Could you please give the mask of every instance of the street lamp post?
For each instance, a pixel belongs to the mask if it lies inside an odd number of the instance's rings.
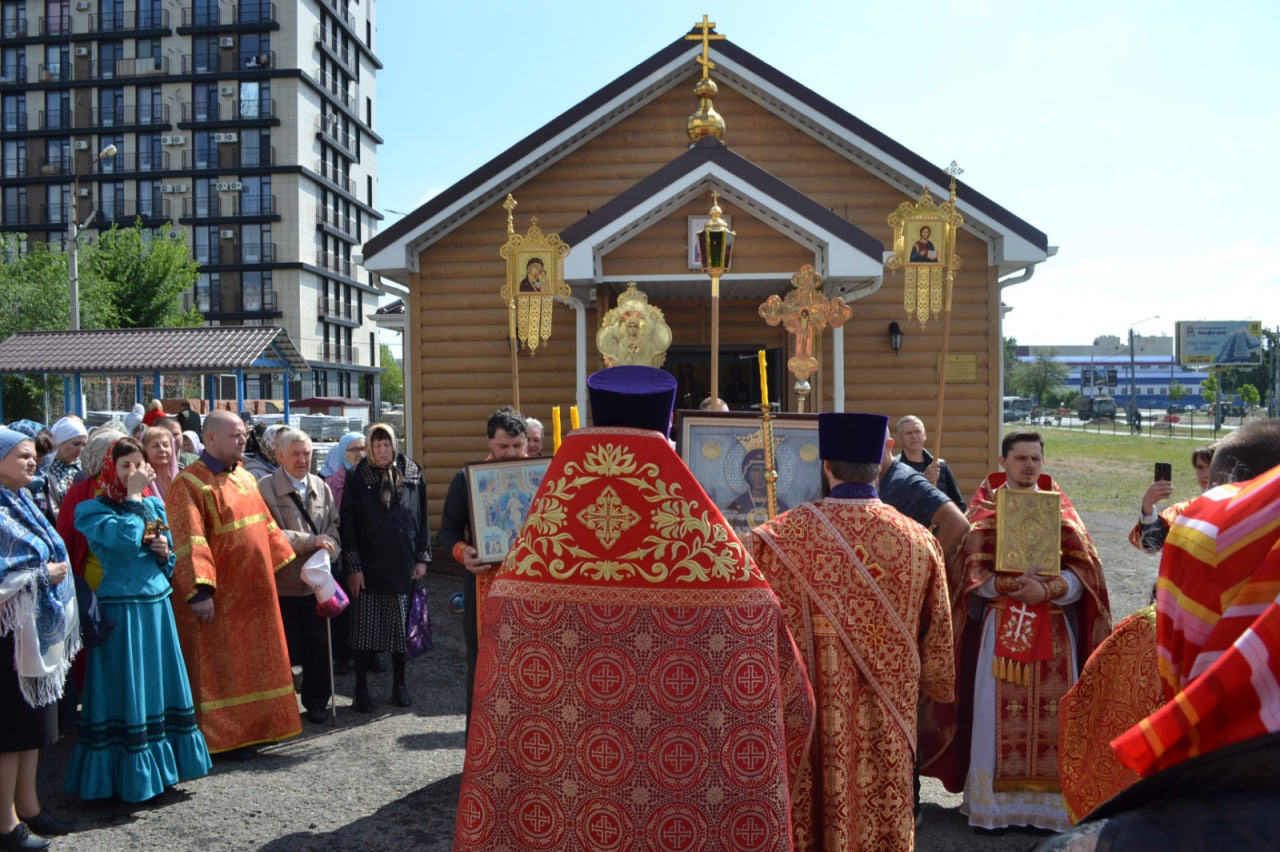
[[[68,256],[69,278],[70,324],[72,330],[80,330],[80,316],[78,294],[78,240],[82,230],[92,222],[98,212],[95,206],[83,223],[78,222],[78,202],[80,177],[92,170],[93,166],[106,157],[115,156],[118,151],[116,144],[110,144],[101,150],[83,172],[76,172],[74,176],[68,220]]]
[[[1135,341],[1134,328],[1142,323],[1152,320],[1159,319],[1159,315],[1148,317],[1129,324],[1128,335],[1130,361],[1130,388],[1128,414],[1130,423],[1133,423],[1137,409],[1135,378],[1136,372]]]

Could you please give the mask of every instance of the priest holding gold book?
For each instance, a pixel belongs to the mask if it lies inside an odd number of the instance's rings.
[[[921,728],[922,773],[941,778],[948,790],[965,794],[961,808],[973,828],[990,830],[1016,826],[1061,831],[1070,827],[1062,797],[1058,766],[1058,704],[1093,649],[1108,636],[1111,625],[1108,596],[1098,554],[1079,515],[1051,477],[1044,473],[1043,438],[1035,431],[1013,431],[1002,440],[1001,472],[988,475],[969,505],[967,516],[973,527],[961,550],[953,618],[957,664],[956,703],[929,707]]]

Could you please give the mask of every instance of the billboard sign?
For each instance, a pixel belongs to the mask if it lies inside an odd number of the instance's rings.
[[[1176,325],[1177,359],[1179,364],[1189,367],[1223,365],[1248,366],[1262,364],[1261,321],[1178,321]]]

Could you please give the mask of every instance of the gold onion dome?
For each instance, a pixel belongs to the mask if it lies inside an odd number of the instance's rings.
[[[719,92],[716,84],[711,78],[703,78],[695,86],[694,93],[700,98],[699,109],[689,117],[687,127],[688,136],[693,143],[705,137],[711,137],[723,141],[725,129],[725,121],[715,110],[712,104],[712,98]]]

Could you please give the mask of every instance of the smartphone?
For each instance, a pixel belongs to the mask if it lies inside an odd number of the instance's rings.
[[[1154,466],[1154,481],[1171,481],[1171,463],[1157,462]]]

